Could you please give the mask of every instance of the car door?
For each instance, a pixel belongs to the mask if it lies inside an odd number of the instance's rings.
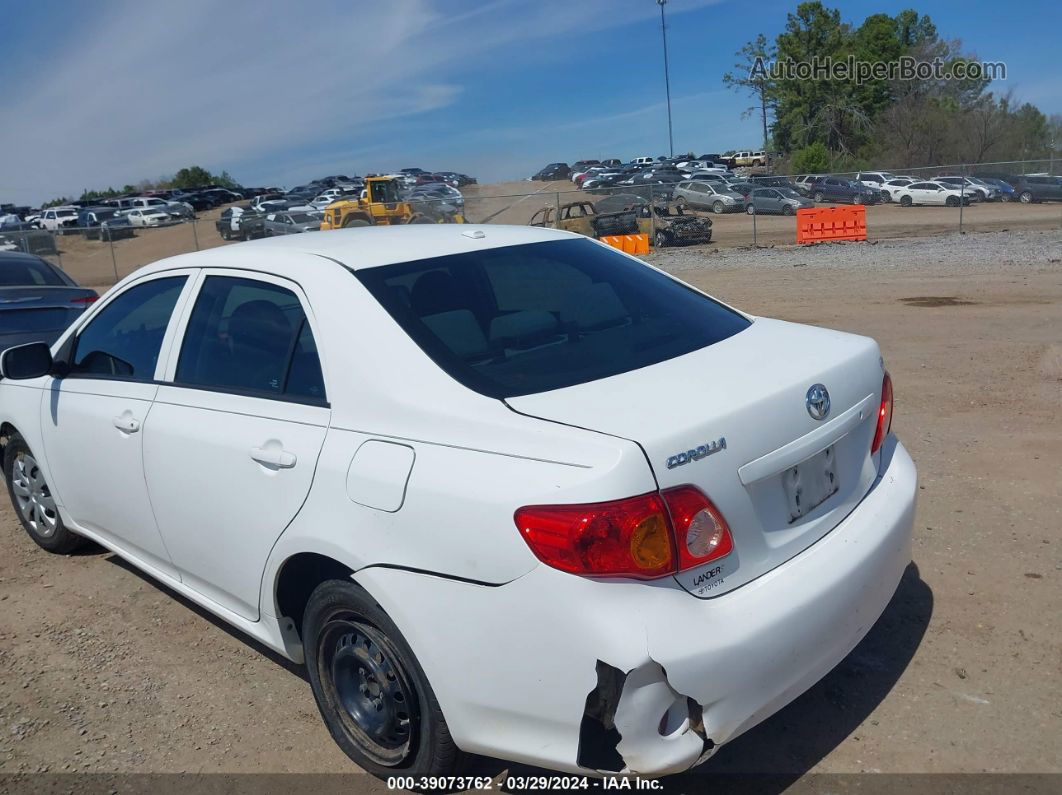
[[[144,441],[144,471],[148,490],[168,551],[185,584],[218,604],[252,621],[258,618],[260,580],[270,549],[301,507],[309,490],[330,417],[309,307],[299,286],[285,280],[259,273],[215,269],[203,271],[194,299],[188,299],[164,381],[159,387]]]
[[[70,368],[65,377],[52,379],[41,407],[42,435],[53,486],[76,529],[83,527],[165,574],[176,576],[155,520],[144,482],[142,442],[166,351],[173,332],[172,318],[182,299],[192,271],[173,271],[142,278],[107,300],[56,353],[56,359]]]

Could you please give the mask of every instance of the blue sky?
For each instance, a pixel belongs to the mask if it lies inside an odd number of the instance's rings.
[[[549,161],[664,154],[667,146],[658,6],[653,0],[395,0],[384,3],[347,0],[308,4],[242,0],[165,3],[0,0],[0,74],[3,80],[4,122],[0,127],[0,201],[27,203],[174,173],[180,167],[197,163],[213,171],[227,170],[245,185],[292,185],[326,174],[383,171],[409,166],[467,172],[485,181],[524,177]],[[757,120],[740,118],[749,100],[723,87],[721,75],[734,64],[734,52],[761,31],[773,39],[797,2],[697,0],[668,0],[675,150],[717,151],[755,146],[759,143]],[[1062,112],[1062,71],[1057,64],[1061,4],[1039,0],[1006,3],[916,2],[836,2],[847,22],[911,7],[932,17],[944,38],[957,38],[983,59],[1008,63],[1007,89],[1049,114]]]

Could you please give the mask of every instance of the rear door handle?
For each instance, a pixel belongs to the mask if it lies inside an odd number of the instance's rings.
[[[282,449],[253,447],[249,452],[252,459],[264,465],[280,468],[291,468],[295,466],[297,462],[297,456],[293,453]]]
[[[127,412],[122,415],[114,417],[112,420],[114,427],[125,433],[133,433],[138,431],[140,427],[140,421]]]

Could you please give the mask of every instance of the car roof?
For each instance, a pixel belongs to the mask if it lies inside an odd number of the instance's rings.
[[[539,227],[508,225],[444,224],[413,224],[352,228],[260,239],[166,258],[140,269],[139,274],[188,267],[248,267],[289,277],[297,281],[300,273],[305,273],[306,262],[304,254],[333,260],[353,270],[501,247],[583,237],[574,233]]]

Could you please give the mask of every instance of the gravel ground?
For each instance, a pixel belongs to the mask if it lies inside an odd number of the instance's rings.
[[[751,267],[791,267],[850,268],[856,265],[861,268],[921,268],[928,266],[978,273],[1009,267],[1023,268],[1062,264],[1062,230],[953,234],[876,241],[817,244],[812,246],[787,246],[724,248],[705,246],[663,249],[645,258],[650,262],[672,273],[711,268]]]

